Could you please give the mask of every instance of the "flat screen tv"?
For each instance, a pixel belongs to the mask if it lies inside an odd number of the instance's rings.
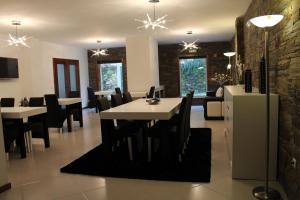
[[[19,78],[18,67],[18,59],[14,58],[8,58],[0,57],[0,78]]]

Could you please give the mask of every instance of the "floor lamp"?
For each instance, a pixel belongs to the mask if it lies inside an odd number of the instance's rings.
[[[266,116],[267,120],[266,133],[266,163],[265,186],[260,186],[253,189],[253,194],[255,198],[263,200],[280,200],[281,196],[279,192],[269,187],[269,157],[270,135],[270,99],[269,76],[269,28],[274,26],[278,24],[283,18],[283,16],[281,15],[264,15],[266,16],[261,16],[250,19],[250,22],[254,25],[260,28],[263,28],[265,33],[265,50],[264,54],[265,58],[265,69],[266,75],[265,79],[266,81]]]
[[[229,64],[227,66],[227,71],[228,69],[231,77],[231,79],[233,79],[232,74],[231,58],[231,57],[237,54],[235,53],[237,52],[227,52],[223,54],[225,55],[225,56],[229,58]]]

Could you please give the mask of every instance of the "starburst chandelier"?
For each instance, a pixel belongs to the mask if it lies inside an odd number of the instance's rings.
[[[188,42],[182,41],[182,44],[181,44],[183,47],[182,51],[184,51],[188,50],[190,52],[195,52],[198,48],[199,50],[199,46],[195,43],[197,43],[198,39],[190,43]],[[187,35],[191,35],[194,33],[191,31],[187,31],[186,35],[187,33]]]
[[[158,27],[158,28],[167,29],[168,29],[165,25],[167,21],[166,18],[169,15],[165,15],[161,17],[156,18],[156,9],[155,4],[159,2],[159,0],[149,0],[150,3],[153,3],[153,20],[148,13],[146,14],[147,18],[148,19],[143,20],[137,19],[134,20],[140,22],[144,25],[142,25],[137,27],[137,29],[146,29],[151,28],[153,30]]]
[[[197,50],[199,48],[197,44],[195,43],[199,40],[195,40],[194,42],[190,43],[183,41],[182,42],[184,43],[180,44],[184,47],[183,50],[183,51],[188,50]]]
[[[19,37],[18,32],[18,26],[22,25],[21,24],[21,21],[13,20],[11,24],[15,26],[15,35],[9,34],[9,39],[7,40],[8,42],[8,46],[16,46],[16,47],[20,46],[24,46],[30,48],[30,47],[26,42],[29,38],[25,35],[21,37]]]
[[[95,56],[102,56],[100,55],[104,56],[107,56],[108,55],[107,50],[108,49],[100,49],[100,46],[101,40],[97,40],[98,45],[99,43],[99,48],[96,50],[90,50],[93,52],[92,57]]]

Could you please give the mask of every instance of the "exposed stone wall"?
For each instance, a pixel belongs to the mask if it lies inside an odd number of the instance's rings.
[[[91,87],[95,90],[100,90],[101,86],[98,84],[97,80],[98,73],[99,67],[98,67],[100,63],[111,62],[122,62],[123,80],[123,88],[125,92],[127,89],[127,72],[126,55],[126,51],[125,47],[121,47],[119,48],[112,48],[108,49],[108,54],[110,55],[104,56],[93,56],[92,58],[92,52],[88,50],[88,58],[89,66],[88,64],[89,72],[89,81],[90,87]],[[100,76],[99,79],[100,81]]]
[[[259,63],[264,51],[264,31],[253,26],[248,27],[247,22],[250,18],[264,14],[279,13],[284,14],[284,20],[278,25],[270,30],[270,60],[271,90],[280,95],[280,108],[279,141],[279,179],[291,200],[300,199],[300,18],[299,14],[300,10],[300,0],[253,0],[249,8],[244,17],[244,33],[245,55],[245,64],[253,70],[253,79],[255,86],[258,86],[259,80]],[[293,169],[290,164],[292,157],[296,158],[298,162],[297,169]]]
[[[215,90],[217,86],[215,81],[210,80],[214,73],[225,73],[228,62],[228,58],[223,55],[224,52],[232,51],[231,44],[230,42],[216,42],[214,43],[201,43],[197,45],[200,47],[195,53],[182,52],[182,46],[177,44],[167,45],[159,45],[158,49],[159,53],[159,64],[160,84],[165,85],[167,97],[176,97],[180,96],[180,79],[179,62],[179,58],[192,57],[203,57],[207,58],[207,72],[208,90]]]

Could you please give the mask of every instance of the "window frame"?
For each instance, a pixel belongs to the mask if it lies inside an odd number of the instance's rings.
[[[97,89],[100,90],[101,90],[102,86],[102,82],[101,77],[102,77],[101,70],[101,64],[105,64],[120,63],[122,65],[121,68],[121,72],[122,76],[121,80],[121,84],[123,88],[120,89],[124,89],[125,85],[124,87],[124,65],[123,60],[105,60],[97,62],[97,68],[96,79]]]
[[[206,73],[205,79],[206,83],[206,93],[208,90],[208,60],[207,56],[198,56],[194,55],[196,56],[180,56],[178,59],[178,64],[179,80],[179,96],[183,98],[182,93],[181,89],[182,91],[181,85],[182,81],[180,80],[182,80],[181,75],[181,69],[180,60],[185,59],[205,59],[206,63],[206,69],[205,67]],[[204,96],[193,95],[196,97],[202,97]]]

